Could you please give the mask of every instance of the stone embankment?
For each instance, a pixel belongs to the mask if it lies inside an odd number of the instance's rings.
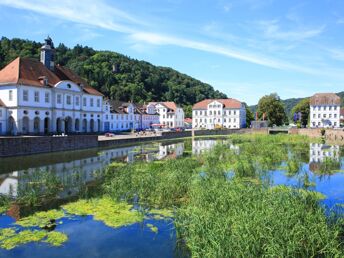
[[[60,136],[56,137],[48,136],[39,136],[35,137],[31,136],[25,137],[0,137],[0,157],[20,156],[33,154],[54,152],[75,150],[91,148],[98,147],[98,136],[94,135],[75,135],[73,136]]]
[[[111,138],[103,139],[99,140],[97,135],[77,135],[53,137],[49,136],[25,137],[0,137],[0,157],[20,156],[25,155],[63,151],[79,150],[99,147],[101,148],[112,147],[122,145],[129,145],[144,142],[164,140],[191,137],[224,135],[237,134],[248,134],[252,133],[259,134],[268,134],[270,130],[266,129],[254,129],[202,130],[196,130],[192,135],[192,131],[174,132],[164,132],[159,135],[146,136],[144,137],[130,135],[129,137]],[[330,141],[333,141],[344,144],[344,131],[342,130],[327,129],[325,132],[325,138]],[[288,134],[296,134],[305,135],[311,137],[321,137],[321,129],[290,129]]]

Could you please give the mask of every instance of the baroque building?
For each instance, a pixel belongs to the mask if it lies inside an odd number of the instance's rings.
[[[103,130],[103,118],[102,114],[103,102],[103,95],[95,89],[88,85],[87,82],[69,69],[54,63],[55,50],[52,40],[48,37],[41,49],[41,56],[40,61],[28,58],[24,58],[18,57],[0,71],[0,134],[15,135],[67,133],[95,133]]]
[[[340,127],[340,109],[341,101],[340,97],[333,93],[317,93],[310,98],[310,127],[312,128],[335,127]]]
[[[192,109],[192,128],[199,129],[209,129],[222,128],[237,129],[241,128],[246,127],[246,110],[245,105],[241,102],[235,99],[207,99],[199,102],[194,105]]]

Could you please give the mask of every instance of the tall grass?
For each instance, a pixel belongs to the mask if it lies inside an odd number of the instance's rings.
[[[141,162],[126,166],[111,167],[107,170],[103,185],[104,193],[116,199],[131,201],[136,200],[142,205],[165,207],[171,207],[179,204],[183,202],[187,199],[191,181],[191,178],[199,173],[200,163],[196,159],[190,158],[182,158],[184,159],[168,160],[161,162],[143,163]]]
[[[343,243],[340,243],[340,228],[337,223],[329,224],[323,210],[314,195],[308,195],[289,188],[283,191],[274,191],[259,184],[245,183],[240,180],[227,181],[211,178],[213,179],[199,179],[193,186],[188,204],[179,209],[176,216],[176,226],[179,237],[185,240],[193,257],[343,257]]]

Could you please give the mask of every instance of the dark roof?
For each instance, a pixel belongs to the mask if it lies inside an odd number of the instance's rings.
[[[57,83],[63,80],[69,80],[77,84],[82,84],[84,85],[83,89],[86,93],[94,95],[103,96],[100,92],[88,85],[86,81],[67,68],[59,65],[55,66],[54,72],[50,70],[46,67],[40,62],[36,60],[28,58],[24,58],[18,57],[10,63],[0,71],[0,86],[2,85],[21,84],[39,87],[54,87]],[[48,85],[46,86],[42,83],[42,77],[46,77],[48,80]]]
[[[339,105],[341,104],[341,100],[340,97],[333,93],[317,93],[310,98],[310,105],[314,106],[319,105]]]

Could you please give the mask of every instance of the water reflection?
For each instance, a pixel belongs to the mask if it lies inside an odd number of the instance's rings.
[[[206,151],[211,150],[217,144],[224,144],[228,145],[229,148],[236,151],[237,152],[239,151],[239,147],[232,144],[231,143],[231,142],[225,139],[207,139],[205,140],[196,140],[192,141],[192,153],[195,155],[199,155],[205,152]]]
[[[104,169],[113,161],[131,163],[135,161],[142,160],[149,162],[155,160],[159,160],[170,157],[175,158],[183,155],[184,149],[184,142],[177,142],[179,143],[167,144],[162,143],[158,144],[150,144],[146,145],[125,147],[99,151],[94,156],[46,165],[34,167],[22,170],[13,171],[13,172],[0,175],[0,194],[11,195],[9,196],[17,197],[20,189],[24,189],[33,181],[38,178],[40,174],[45,173],[53,174],[63,186],[63,190],[58,193],[58,197],[61,198],[69,197],[77,194],[81,186],[97,180],[101,175]]]

